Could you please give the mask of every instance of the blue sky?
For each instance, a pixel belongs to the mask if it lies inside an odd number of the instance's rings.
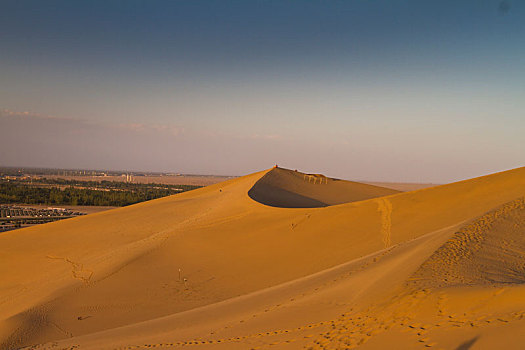
[[[447,182],[525,165],[525,3],[521,1],[479,1],[16,1],[0,2],[0,165],[122,169],[239,175],[278,165],[352,179]]]

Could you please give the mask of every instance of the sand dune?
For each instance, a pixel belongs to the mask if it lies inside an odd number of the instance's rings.
[[[377,186],[396,190],[405,192],[410,191],[426,188],[438,186],[440,184],[426,183],[420,183],[398,182],[378,182],[362,181],[362,183],[373,185]]]
[[[525,167],[470,180],[403,193],[377,187],[316,176],[316,184],[301,173],[280,169],[272,169],[158,200],[2,234],[0,240],[0,348],[15,349],[19,347],[109,349],[120,348],[179,347],[236,349],[263,348],[361,348],[382,349],[396,343],[399,348],[492,348],[501,342],[508,348],[519,348],[524,327],[525,293],[523,285]]]
[[[291,208],[305,208],[322,207],[339,204],[357,201],[394,194],[399,192],[399,191],[376,186],[325,177],[319,174],[307,174],[280,168],[274,168],[258,180],[248,193],[251,198],[263,204],[276,207]]]

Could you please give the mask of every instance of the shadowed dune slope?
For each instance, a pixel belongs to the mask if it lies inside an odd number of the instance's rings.
[[[263,204],[276,207],[291,208],[306,208],[323,207],[373,198],[399,193],[399,191],[382,187],[355,182],[329,178],[319,174],[308,174],[281,168],[274,168],[268,172],[259,180],[255,184],[248,193],[250,198]]]
[[[192,191],[131,206],[0,234],[0,348],[14,349],[24,345],[60,340],[69,346],[79,345],[83,348],[115,348],[127,345],[139,345],[152,339],[159,342],[172,339],[186,339],[225,336],[235,345],[221,348],[246,348],[236,334],[257,334],[267,329],[305,326],[310,321],[320,327],[321,319],[330,319],[352,308],[366,307],[360,300],[376,298],[398,287],[453,234],[457,226],[474,219],[494,208],[525,195],[525,167],[447,185],[326,207],[289,209],[262,205],[247,194],[271,169]],[[254,336],[252,345],[271,342]],[[234,327],[248,327],[237,333]],[[293,342],[300,345],[312,339]]]

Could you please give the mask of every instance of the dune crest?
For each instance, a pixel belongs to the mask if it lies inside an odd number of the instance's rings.
[[[519,198],[487,213],[465,226],[460,230],[425,262],[415,274],[415,279],[425,287],[439,287],[465,285],[502,285],[525,284],[525,198]]]
[[[248,193],[251,198],[258,202],[269,206],[285,208],[312,208],[323,207],[352,202],[399,193],[399,191],[382,187],[355,182],[330,178],[320,174],[308,174],[276,167],[267,172],[262,178],[258,180]]]

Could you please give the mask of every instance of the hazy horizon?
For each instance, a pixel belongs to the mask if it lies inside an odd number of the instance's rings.
[[[74,168],[62,168],[40,167],[18,165],[6,165],[5,168],[22,169],[28,170],[35,169],[57,170],[70,171],[85,171],[112,172],[118,173],[119,172],[132,174],[134,173],[138,174],[142,173],[161,174],[179,174],[183,176],[199,176],[222,177],[227,177],[234,178],[250,174],[245,174],[235,175],[223,173],[188,173],[172,171],[152,171],[145,169],[124,169],[102,168],[84,168],[80,167]],[[407,181],[379,180],[372,178],[337,178],[343,180],[377,183],[388,183],[427,184],[440,185],[472,179],[472,177],[468,177],[470,178],[458,179],[449,182]],[[514,168],[504,169],[493,172],[479,174],[473,177],[480,177],[497,173],[504,172],[518,168],[522,166]],[[295,170],[308,173],[308,169],[295,169],[290,167],[280,166],[278,167],[290,170]],[[266,170],[271,168],[259,169],[258,171]],[[86,174],[87,177],[92,174]],[[64,174],[69,176],[71,174]]]
[[[0,166],[94,169],[171,172],[193,174],[242,175],[279,165],[284,167],[351,180],[446,183],[524,166],[525,153],[525,3],[516,1],[488,1],[440,2],[401,1],[309,2],[274,1],[254,2],[226,1],[157,2],[139,1],[96,1],[83,3],[63,1],[7,1],[0,4],[0,73]]]

